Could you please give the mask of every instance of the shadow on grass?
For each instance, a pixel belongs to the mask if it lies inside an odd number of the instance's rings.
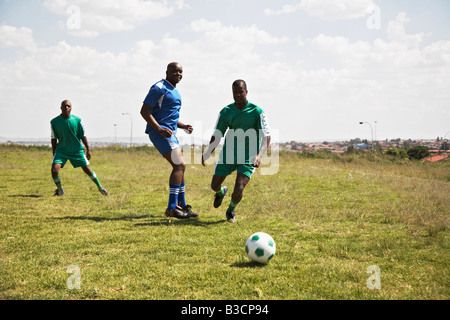
[[[214,221],[204,221],[198,218],[186,219],[177,219],[171,218],[152,215],[146,215],[134,216],[126,215],[119,217],[100,217],[78,216],[69,216],[53,218],[53,219],[58,220],[88,220],[97,222],[110,221],[132,221],[138,219],[151,219],[147,222],[137,223],[133,225],[134,227],[157,226],[185,225],[200,226],[207,226],[222,223],[227,221],[225,219]]]
[[[128,216],[114,217],[94,217],[74,216],[69,216],[53,218],[53,219],[58,220],[89,220],[97,222],[108,221],[131,221],[135,219],[140,219],[150,217],[147,215],[138,216],[134,216],[126,215]]]
[[[158,226],[185,225],[200,226],[204,227],[225,222],[225,219],[214,221],[205,221],[200,218],[182,219],[163,217],[157,216],[159,217],[152,216],[152,221],[147,222],[143,223],[139,223],[134,225],[136,227],[154,226]]]
[[[26,198],[39,198],[43,197],[42,195],[28,194],[29,195],[25,194],[20,194],[16,195],[8,195],[8,197]]]
[[[267,265],[259,263],[252,261],[245,261],[241,262],[237,262],[230,265],[231,267],[244,268],[262,268],[266,266]]]

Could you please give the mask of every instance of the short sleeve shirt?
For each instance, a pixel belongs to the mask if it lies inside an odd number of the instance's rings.
[[[51,139],[57,139],[56,151],[62,152],[68,155],[76,155],[80,153],[80,152],[84,152],[84,148],[80,140],[85,136],[85,131],[84,127],[80,118],[73,115],[70,115],[68,119],[65,119],[60,115],[51,120]]]
[[[236,106],[234,102],[222,109],[216,123],[214,135],[223,137],[226,133],[224,146],[221,152],[220,158],[223,163],[244,164],[250,164],[251,159],[257,154],[260,148],[262,138],[266,136],[270,136],[270,129],[267,117],[263,110],[249,101],[246,106],[240,110]]]
[[[180,93],[171,83],[164,79],[162,79],[151,87],[143,102],[152,108],[151,113],[161,127],[170,129],[175,133],[177,129],[177,124],[179,119],[181,106],[182,102]],[[148,123],[145,132],[148,133],[152,130],[154,130]]]

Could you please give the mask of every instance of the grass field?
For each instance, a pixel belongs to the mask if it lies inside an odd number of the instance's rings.
[[[167,204],[169,165],[151,148],[97,148],[92,151],[91,167],[112,196],[102,196],[81,169],[73,169],[69,163],[61,172],[62,183],[66,194],[62,197],[52,197],[55,187],[50,176],[51,152],[49,148],[32,148],[2,145],[0,151],[0,299],[284,299],[435,299],[446,300],[450,298],[449,261],[450,165],[393,160],[376,156],[307,157],[299,153],[280,153],[280,168],[276,175],[262,175],[257,171],[245,191],[244,198],[237,208],[237,224],[226,223],[224,213],[230,198],[229,193],[219,209],[213,209],[213,194],[209,187],[213,169],[212,165],[189,164],[186,171],[188,203],[201,215],[198,219],[180,220],[166,218],[163,213]],[[262,266],[249,261],[245,254],[244,245],[247,237],[258,230],[268,233],[276,240],[277,252],[268,265]],[[380,268],[380,289],[367,288],[368,268],[375,265]],[[66,282],[73,274],[67,272],[69,265],[79,268],[80,289],[69,289]],[[227,177],[226,184],[233,189],[235,175]]]

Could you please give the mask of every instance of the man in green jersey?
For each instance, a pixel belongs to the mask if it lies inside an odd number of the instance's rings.
[[[64,100],[61,104],[61,115],[51,120],[51,141],[53,154],[53,158],[51,170],[53,180],[57,187],[54,196],[62,196],[64,193],[61,183],[59,172],[69,159],[74,168],[81,167],[96,185],[99,191],[104,195],[109,195],[108,191],[101,185],[95,173],[89,166],[89,160],[91,156],[90,149],[84,130],[81,119],[71,114],[72,106],[70,101]],[[86,155],[83,147],[82,142],[86,148]]]
[[[235,80],[232,85],[233,98],[235,102],[222,109],[219,115],[214,132],[209,145],[202,157],[202,162],[203,166],[214,150],[219,144],[226,131],[225,142],[215,169],[211,184],[212,190],[216,192],[214,203],[215,209],[220,206],[228,188],[222,184],[227,176],[236,170],[237,173],[234,190],[231,199],[230,204],[226,212],[227,221],[232,223],[236,222],[235,213],[235,208],[241,200],[243,196],[243,190],[248,183],[255,169],[260,166],[262,157],[270,144],[271,137],[266,115],[262,109],[247,100],[248,89],[244,80]]]

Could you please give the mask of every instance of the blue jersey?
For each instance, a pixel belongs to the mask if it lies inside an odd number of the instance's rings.
[[[178,91],[171,83],[164,79],[154,84],[150,89],[149,92],[143,102],[152,108],[151,114],[162,128],[167,128],[176,133],[177,129],[177,124],[180,116],[179,111],[180,111],[182,102],[181,97]],[[148,123],[145,131],[147,134],[154,130]]]

